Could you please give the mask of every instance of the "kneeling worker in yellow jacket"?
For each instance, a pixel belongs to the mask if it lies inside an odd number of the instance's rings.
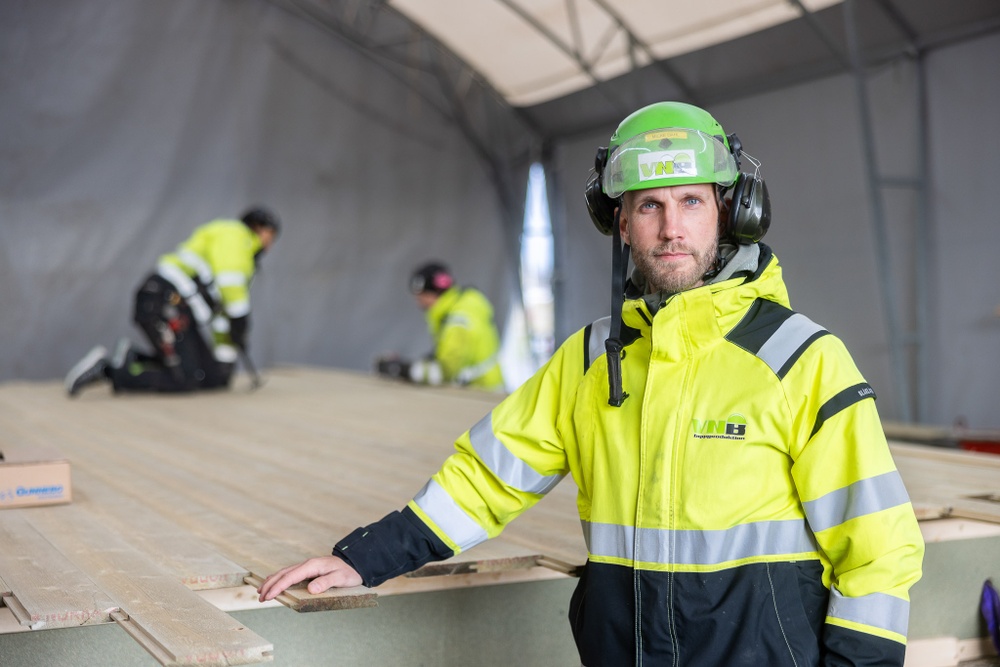
[[[381,375],[429,385],[452,384],[490,391],[503,391],[504,382],[498,359],[500,340],[494,321],[494,312],[489,300],[477,289],[457,285],[451,272],[442,263],[430,262],[416,269],[411,276],[409,287],[417,303],[425,312],[429,332],[434,342],[434,351],[422,359],[410,362],[393,356],[377,359],[376,371]]]
[[[256,207],[247,210],[240,219],[217,219],[200,226],[173,252],[161,256],[154,271],[144,278],[135,295],[134,322],[142,330],[152,347],[150,352],[139,351],[127,338],[120,339],[112,356],[103,346],[96,346],[70,370],[64,381],[69,396],[75,396],[85,387],[98,382],[110,382],[115,391],[181,392],[228,387],[240,353],[247,360],[247,339],[251,311],[249,289],[260,257],[274,242],[280,230],[279,218],[268,209]]]
[[[760,241],[770,223],[770,203],[758,163],[704,109],[665,101],[642,108],[624,119],[596,160],[585,194],[593,223],[614,240],[612,313],[569,336],[546,365],[457,440],[456,451],[405,508],[344,537],[329,556],[313,558],[271,574],[258,591],[265,601],[304,579],[313,594],[332,586],[374,585],[431,561],[450,557],[496,535],[570,473],[574,479],[588,558],[570,605],[570,622],[582,662],[589,667],[636,665],[687,667],[900,667],[904,663],[910,588],[920,577],[924,543],[907,493],[892,459],[869,386],[838,337],[791,308],[777,255]],[[633,254],[636,271],[626,281],[627,249]]]

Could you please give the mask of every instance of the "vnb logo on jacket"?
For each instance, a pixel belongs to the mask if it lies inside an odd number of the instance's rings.
[[[696,438],[746,440],[747,421],[741,414],[733,414],[722,420],[702,419],[692,418],[692,434]]]

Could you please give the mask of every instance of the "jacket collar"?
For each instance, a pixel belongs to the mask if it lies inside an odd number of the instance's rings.
[[[651,326],[653,318],[661,309],[669,311],[673,314],[683,312],[686,320],[693,326],[700,326],[699,321],[716,329],[721,325],[726,330],[737,323],[724,322],[731,313],[742,313],[757,297],[774,301],[788,307],[789,301],[779,262],[771,249],[764,244],[757,244],[759,248],[756,265],[738,262],[734,271],[720,272],[719,276],[708,284],[675,294],[657,294],[638,297],[631,293],[623,308],[623,324],[640,330]],[[636,286],[631,280],[629,288],[634,290]]]

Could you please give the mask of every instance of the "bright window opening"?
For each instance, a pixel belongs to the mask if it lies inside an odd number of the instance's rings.
[[[505,343],[501,355],[507,389],[512,390],[521,384],[545,363],[554,351],[554,304],[552,286],[553,260],[553,243],[543,166],[537,163],[530,168],[521,241],[520,272],[523,303],[512,305],[504,337]]]

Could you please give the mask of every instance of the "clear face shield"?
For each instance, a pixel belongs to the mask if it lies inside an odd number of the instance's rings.
[[[603,191],[610,197],[618,199],[625,191],[697,183],[715,183],[728,188],[737,180],[738,167],[732,154],[720,138],[696,130],[684,128],[664,128],[636,135],[618,146],[610,155],[603,174]]]

